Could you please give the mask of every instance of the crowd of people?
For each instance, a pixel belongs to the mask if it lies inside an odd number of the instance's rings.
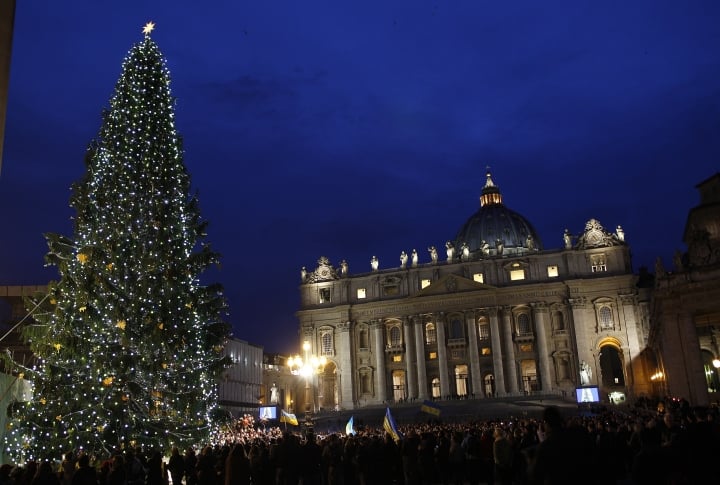
[[[552,484],[673,485],[707,483],[708,473],[717,477],[714,460],[720,455],[720,415],[717,407],[694,409],[681,400],[666,400],[655,406],[642,405],[620,411],[616,409],[592,413],[568,413],[550,405],[536,418],[478,420],[448,424],[437,418],[421,423],[398,424],[398,441],[380,426],[358,428],[354,434],[332,433],[320,435],[307,428],[302,434],[277,427],[258,426],[247,415],[215,437],[215,441],[200,449],[142,450],[126,450],[107,458],[67,452],[61,463],[31,462],[16,466],[5,464],[0,467],[0,485],[251,485],[477,485],[481,484],[518,485]]]

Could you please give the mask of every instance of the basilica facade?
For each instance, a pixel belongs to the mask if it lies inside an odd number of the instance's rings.
[[[423,258],[414,250],[400,253],[398,267],[381,269],[375,256],[370,259],[367,272],[351,273],[345,260],[336,264],[321,256],[313,270],[301,269],[301,306],[297,314],[302,342],[308,342],[313,355],[325,357],[326,365],[315,378],[311,399],[314,407],[347,409],[393,402],[535,395],[574,395],[578,389],[596,386],[605,400],[622,400],[649,392],[650,375],[655,371],[643,356],[649,332],[650,288],[644,287],[632,270],[630,250],[620,225],[609,231],[596,219],[588,219],[582,232],[558,231],[562,247],[545,249],[531,222],[505,205],[501,192],[489,172],[480,196],[480,207],[442,248],[429,247]]]

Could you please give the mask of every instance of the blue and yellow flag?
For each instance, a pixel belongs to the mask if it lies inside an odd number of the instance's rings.
[[[355,435],[356,433],[353,426],[354,418],[352,415],[346,425],[346,430],[345,428],[346,435]]]
[[[397,427],[393,418],[390,411],[390,407],[386,408],[386,413],[383,422],[383,427],[386,432],[390,434],[395,442],[398,442],[401,438],[401,434],[397,431]]]
[[[290,413],[288,413],[284,410],[281,410],[280,422],[284,422],[291,425],[296,426],[298,426],[298,421],[295,415]]]
[[[425,413],[427,413],[436,416],[440,416],[441,412],[440,406],[430,401],[426,400],[422,404],[420,410]]]

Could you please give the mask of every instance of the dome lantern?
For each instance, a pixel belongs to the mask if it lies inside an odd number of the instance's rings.
[[[526,218],[505,206],[499,187],[494,183],[489,168],[486,173],[486,182],[480,196],[480,209],[468,219],[459,230],[454,240],[455,247],[468,246],[470,257],[465,259],[479,259],[487,257],[505,255],[521,255],[543,250],[541,240],[533,226]]]

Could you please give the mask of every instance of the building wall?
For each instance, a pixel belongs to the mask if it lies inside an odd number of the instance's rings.
[[[645,366],[638,361],[647,340],[649,290],[637,287],[638,278],[631,270],[629,246],[603,229],[603,241],[591,247],[580,236],[577,243],[566,249],[511,255],[476,255],[476,259],[431,262],[352,275],[344,264],[337,269],[325,258],[320,259],[315,270],[303,275],[299,318],[301,339],[311,342],[313,354],[325,356],[329,362],[317,385],[323,407],[339,406],[346,409],[401,400],[445,399],[536,394],[573,395],[576,387],[581,385],[580,366],[585,361],[590,367],[588,384],[598,384],[606,396],[617,391],[627,396],[649,392]]]
[[[649,345],[653,351],[657,364],[653,374],[653,383],[658,394],[686,398],[692,405],[705,406],[720,401],[720,362],[712,362],[720,357],[720,174],[716,174],[697,185],[700,196],[700,204],[689,211],[684,236],[687,252],[676,252],[671,268],[666,270],[662,261],[658,260],[655,270],[656,274],[652,305],[652,327],[650,332]]]
[[[222,407],[232,413],[236,418],[246,413],[254,415],[257,411],[259,397],[262,393],[263,375],[263,348],[232,337],[228,341],[224,352],[231,358],[233,365],[225,371],[224,377],[219,386],[219,402]]]

